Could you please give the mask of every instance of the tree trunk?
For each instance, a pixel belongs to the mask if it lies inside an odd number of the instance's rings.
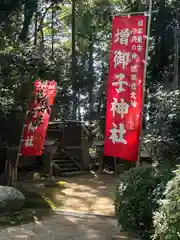
[[[34,12],[38,11],[37,10],[38,2],[38,0],[32,0],[30,1],[25,1],[24,8],[24,16],[23,27],[22,29],[19,37],[21,41],[26,42],[27,40],[28,33],[29,27],[30,24],[33,17]]]
[[[76,5],[75,0],[72,0],[72,89],[73,93],[72,100],[72,119],[76,120],[76,116],[78,104],[78,100],[77,96],[78,90],[77,81],[76,77],[77,77],[76,53],[76,24],[75,20],[76,14],[75,9],[76,11]]]
[[[80,91],[78,91],[78,120],[81,121],[81,107],[80,100],[81,102],[80,97]]]
[[[51,51],[52,63],[54,60],[54,5],[52,5],[51,20],[51,27],[52,31],[51,36]]]
[[[91,31],[89,38],[90,42],[89,49],[89,58],[88,75],[88,95],[89,111],[89,118],[91,118],[91,115],[93,111],[93,92],[94,80],[94,76],[93,59],[93,34]]]
[[[38,10],[36,9],[35,15],[35,19],[34,22],[35,20],[35,25],[34,38],[34,43],[35,47],[37,44],[37,40],[38,28]]]
[[[8,164],[7,157],[7,153],[8,149],[7,151],[7,145],[6,147],[5,145],[3,150],[1,150],[1,163],[0,178],[0,184],[3,185],[7,185],[8,181],[7,170],[7,162]]]

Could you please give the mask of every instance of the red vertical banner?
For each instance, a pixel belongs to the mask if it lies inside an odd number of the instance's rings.
[[[27,121],[26,121],[24,130],[23,141],[21,147],[21,151],[20,153],[24,156],[41,156],[42,154],[45,139],[49,121],[51,112],[51,105],[53,104],[56,93],[56,82],[54,81],[47,81],[44,83],[40,81],[42,80],[36,80],[34,84],[34,96],[29,108],[31,115],[28,115]],[[42,123],[37,125],[36,123],[37,121]]]
[[[138,155],[139,142],[141,127],[143,96],[143,85],[144,75],[145,59],[146,37],[146,16],[142,15],[136,15],[132,16],[117,16],[113,18],[112,29],[112,39],[110,57],[109,76],[107,88],[106,119],[105,141],[104,146],[104,154],[107,156],[114,156],[129,161],[137,161]]]

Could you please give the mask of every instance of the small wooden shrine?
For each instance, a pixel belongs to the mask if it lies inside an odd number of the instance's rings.
[[[54,121],[49,123],[46,140],[44,147],[44,153],[45,159],[44,157],[46,163],[49,162],[49,164],[46,164],[51,172],[52,175],[61,175],[62,173],[82,171],[83,170],[89,170],[90,161],[89,148],[89,132],[87,126],[81,121],[66,120],[64,121]]]

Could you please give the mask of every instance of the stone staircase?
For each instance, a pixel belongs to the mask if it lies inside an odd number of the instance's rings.
[[[53,174],[53,175],[58,176],[68,176],[77,174],[82,173],[82,169],[83,170],[81,166],[77,161],[77,160],[73,158],[66,152],[62,149],[58,149],[58,151],[54,155],[52,160]]]

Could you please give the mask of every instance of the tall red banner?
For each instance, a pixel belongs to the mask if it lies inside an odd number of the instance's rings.
[[[105,140],[104,147],[104,154],[107,156],[112,156],[124,159],[130,161],[136,161],[138,157],[138,152],[142,113],[143,95],[143,86],[144,72],[145,58],[146,36],[146,16],[135,15],[137,16],[117,16],[113,18],[112,31],[112,39],[110,56],[109,79],[108,78],[107,93],[106,118]]]
[[[53,105],[54,100],[56,93],[56,82],[54,81],[47,81],[44,83],[39,80],[36,80],[34,84],[34,98],[30,105],[30,112],[33,114],[30,116],[28,116],[25,126],[23,138],[23,141],[21,145],[21,154],[24,156],[41,156],[43,148],[47,130],[51,111],[51,105]],[[42,123],[40,125],[36,125],[35,123],[38,119],[42,119]],[[42,98],[38,98],[38,94],[42,96]]]

